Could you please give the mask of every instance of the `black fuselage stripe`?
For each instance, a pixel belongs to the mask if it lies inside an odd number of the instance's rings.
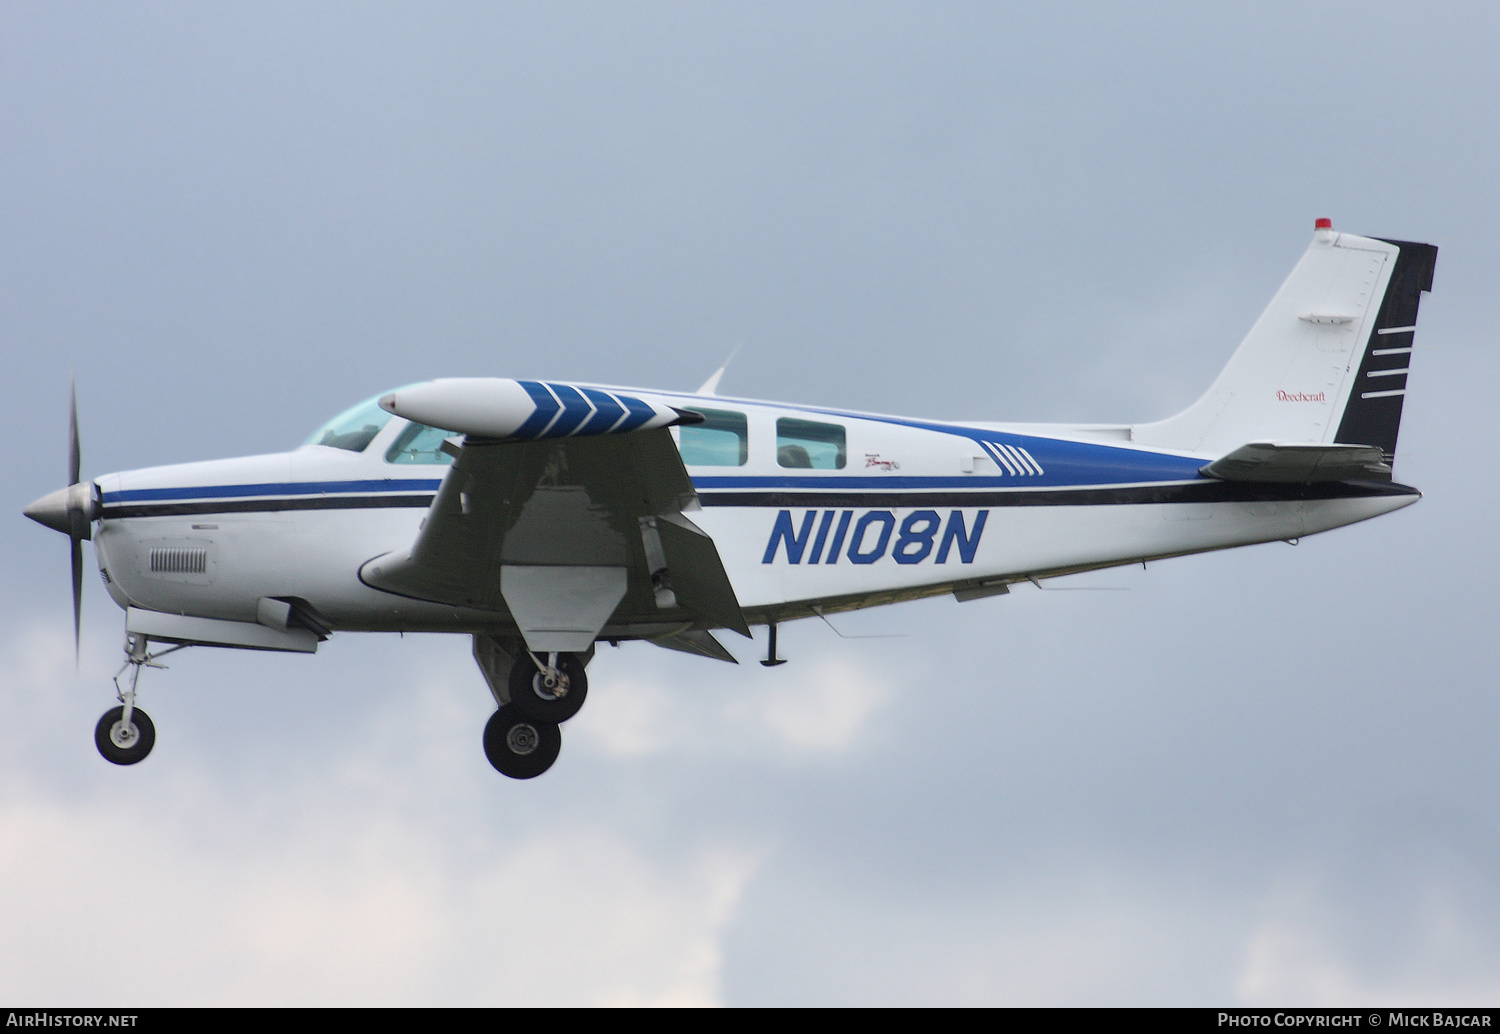
[[[698,494],[702,506],[872,508],[951,507],[1009,507],[1127,505],[1162,503],[1193,503],[1320,500],[1351,498],[1418,495],[1417,489],[1389,482],[1346,482],[1311,484],[1290,484],[1208,481],[1191,484],[997,492],[903,492],[881,493],[797,492],[718,492]]]
[[[993,492],[973,491],[830,492],[826,491],[704,492],[698,498],[703,506],[772,508],[793,507],[867,508],[1080,506],[1313,500],[1418,495],[1417,489],[1391,482],[1345,482],[1314,484],[1285,484],[1207,481],[1190,484]],[[265,512],[430,507],[433,494],[412,494],[113,504],[103,506],[103,519]]]
[[[390,495],[276,498],[245,500],[218,500],[194,502],[163,502],[104,505],[101,513],[105,520],[121,518],[315,510],[404,508],[428,508],[435,497],[431,494],[415,495]]]

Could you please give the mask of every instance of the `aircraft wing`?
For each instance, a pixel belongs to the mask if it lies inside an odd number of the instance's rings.
[[[1270,442],[1251,442],[1200,468],[1202,474],[1223,480],[1236,481],[1290,483],[1307,483],[1352,480],[1390,480],[1392,471],[1378,446],[1349,444],[1281,444]]]
[[[412,597],[478,609],[510,611],[532,650],[584,650],[607,622],[689,628],[728,627],[749,637],[750,632],[713,540],[683,513],[698,508],[695,491],[667,429],[521,443],[466,438],[410,550],[385,555],[365,564],[360,577],[374,587]]]

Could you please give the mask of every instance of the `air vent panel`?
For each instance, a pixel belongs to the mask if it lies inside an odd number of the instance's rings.
[[[151,572],[165,574],[205,574],[207,569],[207,552],[206,548],[181,547],[152,548],[149,559]]]

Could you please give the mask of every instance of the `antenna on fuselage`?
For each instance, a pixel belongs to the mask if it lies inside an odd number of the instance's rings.
[[[722,365],[698,389],[695,394],[702,396],[716,396],[720,380],[742,345],[743,341],[734,347]]]
[[[903,638],[908,636],[905,633],[845,634],[830,621],[824,612],[822,607],[814,605],[811,609],[838,636],[843,639]]]

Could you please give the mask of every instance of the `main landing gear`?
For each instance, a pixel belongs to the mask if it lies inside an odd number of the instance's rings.
[[[483,741],[486,756],[494,768],[506,776],[516,779],[528,779],[543,774],[555,761],[561,749],[561,733],[558,725],[529,717],[512,703],[502,706],[486,723]]]
[[[585,667],[593,653],[532,653],[521,640],[480,634],[474,636],[474,656],[499,707],[486,724],[483,741],[486,756],[494,768],[511,779],[531,779],[547,771],[559,756],[562,738],[559,725],[577,714],[586,700],[588,684]]]
[[[557,653],[544,655],[547,662],[544,667],[539,658],[528,651],[518,657],[512,667],[508,682],[510,702],[523,713],[539,721],[561,723],[576,715],[586,701],[587,681],[583,662],[575,654]]]
[[[153,655],[147,652],[148,641],[144,635],[127,635],[125,647],[128,659],[113,679],[121,705],[108,710],[96,724],[95,739],[97,749],[106,760],[117,765],[133,765],[144,759],[152,750],[155,740],[154,724],[144,710],[135,706],[135,696],[143,667],[165,668],[155,658],[185,647],[175,646]],[[130,668],[129,689],[121,687],[121,677]]]

